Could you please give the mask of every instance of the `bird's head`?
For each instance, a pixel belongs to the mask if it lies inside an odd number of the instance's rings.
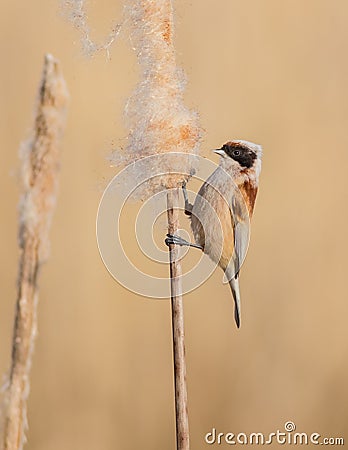
[[[259,175],[261,168],[262,147],[259,145],[248,141],[240,140],[234,140],[226,143],[219,149],[213,151],[221,156],[220,164],[225,170],[232,171],[234,176],[244,175],[251,179],[258,180]]]

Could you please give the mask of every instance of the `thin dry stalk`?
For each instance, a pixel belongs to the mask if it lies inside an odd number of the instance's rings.
[[[137,55],[141,79],[135,91],[129,100],[125,111],[129,129],[128,144],[123,155],[125,162],[144,161],[137,168],[142,178],[145,172],[149,179],[137,190],[141,197],[148,197],[163,189],[168,189],[167,198],[168,234],[175,234],[178,228],[179,186],[188,179],[194,170],[194,157],[198,152],[201,131],[198,122],[197,114],[187,109],[184,103],[183,95],[185,82],[182,72],[177,67],[175,55],[173,5],[172,0],[129,0],[126,10],[126,17],[130,30],[132,43]],[[172,319],[176,425],[177,450],[189,450],[189,435],[184,337],[184,321],[181,276],[182,272],[177,249],[174,245],[170,245],[171,309]],[[174,152],[180,152],[174,168],[171,156]],[[152,155],[162,156],[156,160],[143,158]],[[133,177],[137,180],[137,172]]]
[[[172,328],[173,342],[174,370],[175,394],[176,432],[176,441],[178,450],[189,450],[189,430],[187,400],[186,375],[184,332],[184,316],[182,292],[182,282],[181,278],[182,272],[180,261],[178,258],[178,248],[174,245],[170,245],[169,249],[170,261],[171,297]],[[167,199],[168,233],[175,234],[179,227],[178,211],[179,189],[168,191]]]
[[[35,121],[31,138],[21,147],[23,193],[20,204],[19,244],[20,252],[18,283],[18,288],[12,349],[12,358],[9,382],[6,397],[3,445],[4,450],[15,450],[22,449],[25,439],[25,430],[27,426],[26,409],[26,404],[29,392],[29,377],[36,330],[36,323],[38,292],[38,275],[41,264],[47,258],[49,245],[48,233],[55,204],[59,166],[59,143],[64,126],[68,96],[65,82],[60,72],[58,62],[50,55],[46,55],[35,116]]]

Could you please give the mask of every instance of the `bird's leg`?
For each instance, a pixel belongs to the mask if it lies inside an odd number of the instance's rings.
[[[166,234],[167,238],[165,240],[165,244],[168,246],[172,244],[175,245],[183,246],[187,246],[197,248],[201,250],[203,250],[203,246],[193,243],[191,243],[187,241],[179,236],[170,234]],[[184,199],[185,201],[185,214],[188,215],[192,215],[192,211],[193,205],[189,202],[186,187],[186,182],[184,182],[182,186]]]
[[[186,188],[186,182],[184,182],[182,186],[183,194],[185,202],[185,214],[191,216],[192,214],[192,212],[193,204],[192,204],[189,202]]]
[[[200,249],[201,250],[203,250],[203,247],[197,244],[194,244],[187,241],[179,236],[175,235],[167,234],[167,238],[165,240],[165,244],[168,246],[172,244],[182,246],[188,246]]]

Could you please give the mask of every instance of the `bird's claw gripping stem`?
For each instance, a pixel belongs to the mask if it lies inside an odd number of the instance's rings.
[[[168,246],[171,245],[188,246],[200,249],[202,250],[202,247],[199,245],[191,243],[187,241],[179,236],[170,234],[165,235],[167,236],[164,243]]]

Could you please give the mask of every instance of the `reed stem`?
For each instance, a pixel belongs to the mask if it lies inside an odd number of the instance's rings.
[[[184,333],[184,317],[181,274],[182,275],[181,263],[178,257],[178,247],[172,244],[169,245],[170,268],[171,294],[171,305],[172,325],[173,347],[174,373],[175,397],[176,433],[176,438],[177,450],[189,450],[189,430],[187,400],[186,373]],[[179,227],[178,209],[177,209],[179,197],[179,189],[173,189],[168,191],[167,196],[167,207],[168,229],[168,234],[175,234]]]
[[[60,155],[59,143],[64,127],[66,110],[68,98],[65,82],[60,72],[58,61],[46,54],[44,64],[42,80],[40,85],[38,102],[35,114],[35,120],[30,139],[21,148],[21,180],[24,187],[19,209],[19,241],[20,253],[16,308],[12,346],[12,356],[10,374],[7,391],[5,395],[5,418],[3,440],[3,450],[21,450],[25,441],[25,430],[27,426],[26,406],[30,385],[29,378],[37,326],[38,280],[39,270],[43,262],[47,259],[49,244],[48,233],[55,204]]]

